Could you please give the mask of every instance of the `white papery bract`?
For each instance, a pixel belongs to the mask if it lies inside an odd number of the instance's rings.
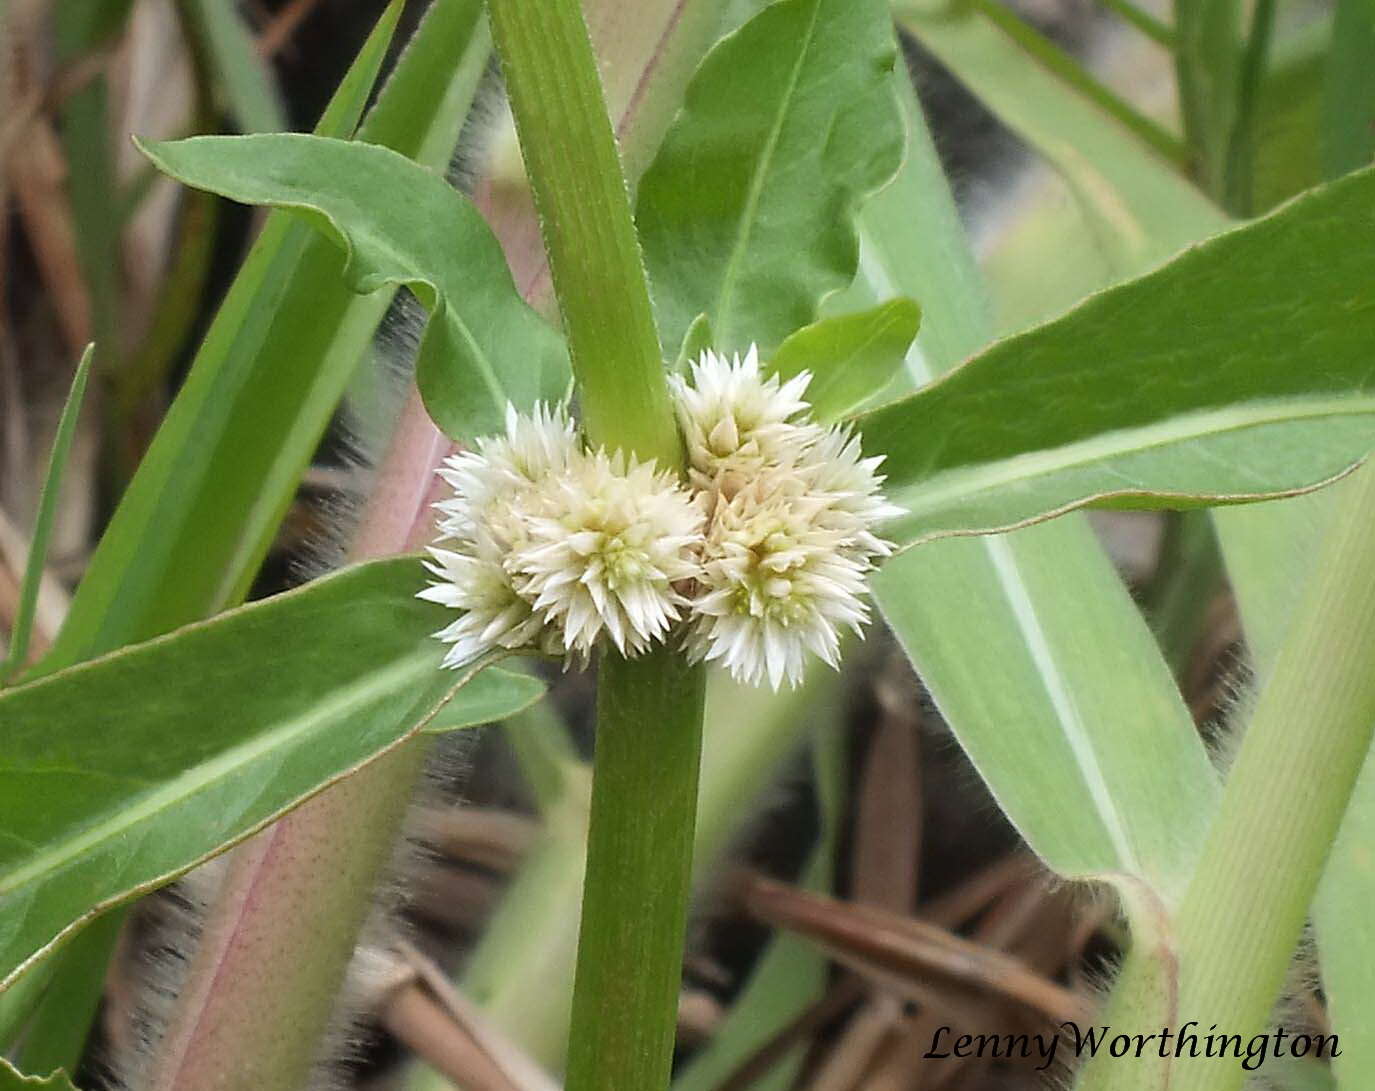
[[[585,661],[603,630],[621,654],[636,655],[664,637],[689,600],[674,586],[698,575],[697,553],[705,516],[687,491],[678,486],[674,474],[658,472],[653,463],[626,463],[623,457],[597,452],[576,460],[566,473],[548,480],[541,492],[541,510],[527,519],[528,541],[511,559],[511,565],[523,581],[522,590],[538,614],[561,632],[565,650]]]
[[[808,491],[806,480],[791,467],[770,469],[717,507],[707,540],[700,593],[694,604],[695,621],[687,645],[692,658],[719,661],[741,681],[757,685],[767,680],[775,690],[785,681],[795,685],[802,677],[807,650],[834,666],[838,666],[840,632],[847,627],[857,631],[869,615],[863,599],[867,563],[845,547],[845,533],[822,524],[829,501]]]
[[[690,656],[721,662],[742,682],[778,686],[800,682],[808,650],[836,667],[842,633],[847,627],[857,632],[868,617],[866,575],[892,547],[874,531],[880,522],[901,513],[880,495],[879,457],[863,458],[859,439],[841,427],[826,429],[812,422],[803,395],[810,376],[804,372],[786,382],[761,375],[753,347],[741,361],[706,352],[692,367],[692,385],[677,383],[678,403],[696,484],[714,499],[703,552],[703,570],[687,645]]]
[[[563,409],[537,404],[529,417],[518,413],[509,404],[506,413],[506,434],[478,438],[475,449],[448,457],[437,472],[453,488],[454,496],[435,505],[441,515],[439,526],[441,538],[470,539],[495,500],[505,499],[567,469],[582,452],[575,424]]]
[[[603,632],[621,653],[634,656],[665,635],[688,601],[675,584],[695,577],[704,515],[673,475],[657,472],[654,466],[582,450],[574,425],[563,410],[539,407],[528,417],[508,409],[506,434],[478,439],[475,450],[448,458],[439,472],[455,493],[438,503],[440,539],[426,567],[438,579],[419,596],[465,613],[436,635],[453,645],[443,663],[458,668],[491,650],[532,648],[585,662]]]
[[[721,491],[727,498],[766,469],[795,459],[803,447],[820,433],[815,425],[796,422],[810,407],[801,397],[811,377],[806,371],[784,382],[760,372],[756,350],[752,345],[744,358],[722,356],[708,349],[690,365],[690,381],[675,375],[670,380],[687,448],[692,482],[696,488]]]

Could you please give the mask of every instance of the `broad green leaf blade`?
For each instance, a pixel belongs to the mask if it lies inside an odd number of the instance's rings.
[[[499,721],[527,709],[545,695],[547,687],[543,681],[531,675],[490,667],[480,673],[455,694],[423,728],[427,733],[443,733]]]
[[[1063,876],[1145,880],[1166,902],[1179,895],[1217,796],[1216,776],[1151,635],[1081,515],[1006,535],[942,540],[888,561],[873,580],[876,601],[959,740],[1011,821],[1038,855]],[[979,347],[990,336],[989,308],[914,95],[902,88],[911,130],[908,159],[894,184],[871,201],[861,219],[866,246],[860,274],[874,296],[907,293],[924,301],[924,321],[908,363],[911,380],[924,383]]]
[[[793,333],[782,344],[767,365],[768,369],[787,379],[805,370],[812,373],[806,396],[819,420],[833,421],[862,406],[887,386],[902,367],[920,326],[921,312],[916,303],[908,299],[894,299],[868,310],[824,319]]]
[[[90,372],[94,346],[88,346],[79,363],[58,424],[41,493],[20,591],[19,601],[11,631],[11,644],[7,658],[0,662],[0,686],[4,685],[9,676],[26,661],[42,575],[46,562],[48,541],[55,517],[62,479],[70,452]]]
[[[344,278],[360,295],[404,284],[433,312],[417,363],[417,381],[432,418],[455,439],[499,431],[508,402],[526,410],[538,400],[555,401],[568,389],[568,359],[562,339],[518,294],[496,237],[473,205],[436,174],[382,146],[298,134],[275,134],[238,137],[199,137],[181,141],[140,146],[158,168],[183,182],[245,203],[275,206],[298,213],[345,248]]]
[[[1195,844],[1179,840],[1183,833],[1201,833],[1217,782],[1149,631],[1086,524],[1079,519],[1025,529],[1012,535],[932,543],[888,563],[873,580],[880,609],[1002,809],[1049,866],[1066,877],[1112,877],[1115,873],[1147,879],[1162,897],[1181,892]]]
[[[229,109],[241,132],[275,132],[287,129],[285,114],[273,77],[236,5],[218,0],[186,0],[185,5],[200,48],[209,61]]]
[[[664,345],[679,345],[696,315],[707,314],[718,350],[735,351],[756,342],[766,355],[795,329],[813,320],[820,298],[850,282],[858,255],[852,215],[859,201],[890,178],[901,158],[901,128],[887,75],[894,65],[895,49],[886,5],[878,0],[780,0],[714,46],[688,86],[684,107],[640,184],[637,217]]]
[[[1375,220],[1367,212],[1375,195],[1375,170],[1311,191],[1271,216],[1203,243],[1155,272],[1092,298],[1061,319],[999,343],[954,373],[905,400],[858,417],[868,451],[886,453],[889,495],[910,512],[890,529],[903,544],[950,534],[1016,526],[1087,503],[1112,498],[1148,506],[1241,501],[1300,492],[1345,473],[1375,446],[1375,378],[1369,365],[1369,345],[1375,333],[1375,299],[1366,288],[1374,272]]]
[[[78,1091],[64,1072],[57,1071],[45,1077],[31,1076],[19,1073],[2,1057],[0,1057],[0,1091],[40,1091],[45,1088],[49,1091]]]
[[[448,611],[414,599],[424,575],[416,557],[359,565],[301,588],[8,691],[0,699],[6,746],[0,761],[0,982],[4,982],[57,941],[106,908],[155,887],[251,833],[410,736],[485,664],[457,673],[439,669],[443,647],[428,636],[448,621]],[[523,678],[505,707],[521,707],[529,697]],[[482,714],[501,710],[494,682]]]

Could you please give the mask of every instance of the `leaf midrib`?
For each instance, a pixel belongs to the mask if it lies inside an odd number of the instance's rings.
[[[138,826],[155,820],[157,816],[193,795],[243,769],[275,750],[363,707],[401,689],[401,683],[433,667],[434,655],[425,648],[341,688],[300,716],[292,718],[275,729],[261,733],[185,771],[119,813],[115,818],[100,821],[53,844],[34,858],[0,878],[0,899],[8,898],[29,883],[53,873],[76,858],[87,855]]]
[[[802,71],[812,48],[822,0],[812,0],[811,18],[784,94],[781,98],[768,138],[752,172],[749,190],[738,222],[739,228],[726,265],[713,313],[717,321],[718,334],[726,344],[726,334],[731,328],[726,309],[731,300],[744,252],[750,241],[758,206],[784,124],[789,113]]]
[[[965,498],[1028,481],[1159,448],[1261,426],[1330,417],[1375,414],[1375,396],[1347,397],[1335,399],[1254,402],[1242,407],[1235,406],[1175,415],[1145,426],[1111,430],[1074,443],[1016,455],[995,461],[943,471],[931,477],[899,483],[891,491],[900,494],[910,517],[943,511]],[[916,503],[904,503],[909,492]]]

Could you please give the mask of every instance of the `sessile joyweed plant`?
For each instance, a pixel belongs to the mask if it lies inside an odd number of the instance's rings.
[[[1011,821],[1063,877],[1108,885],[1119,897],[1132,942],[1103,1017],[1140,1034],[1198,1019],[1244,1037],[1264,1030],[1364,760],[1375,721],[1371,471],[1359,467],[1375,446],[1372,171],[1355,172],[1225,232],[1220,213],[1193,205],[1214,236],[1052,320],[986,346],[983,308],[911,90],[898,76],[890,9],[878,0],[776,0],[745,13],[710,3],[667,5],[639,87],[609,104],[579,0],[437,1],[370,113],[359,123],[399,8],[390,8],[316,131],[143,144],[152,163],[179,181],[275,212],[78,592],[64,641],[0,697],[0,975],[3,1082],[75,1067],[118,928],[113,909],[229,849],[226,876],[168,1022],[148,1045],[147,1091],[298,1091],[306,1082],[375,880],[423,761],[425,734],[503,719],[539,700],[543,684],[497,662],[527,652],[597,672],[596,740],[565,1085],[572,1091],[651,1091],[669,1086],[697,812],[707,664],[771,691],[799,684],[813,659],[840,667],[845,635],[869,622],[871,593]],[[1287,634],[1272,628],[1257,709],[1225,781],[1215,773],[1141,620],[1072,512],[1081,506],[1214,507],[1300,495],[1345,478],[1327,546]],[[242,422],[281,408],[276,362],[318,318],[317,366],[366,340],[395,289],[407,287],[429,311],[415,385],[345,570],[237,610],[268,518],[254,498],[293,475],[277,464],[220,495],[213,472]],[[437,174],[492,42],[501,63],[552,282],[557,324],[532,307],[481,210]],[[1081,1075],[1083,1087],[1234,1089],[1245,1073],[1211,1058],[1097,1059]],[[158,599],[157,565],[194,561],[191,508],[155,524],[184,481],[240,535],[195,574],[218,592]],[[281,449],[305,450],[335,402],[301,381]],[[1051,608],[1059,558],[1077,559],[1082,626]],[[276,309],[291,284],[331,300],[329,315]],[[993,713],[1011,699],[1029,710],[1017,723]]]

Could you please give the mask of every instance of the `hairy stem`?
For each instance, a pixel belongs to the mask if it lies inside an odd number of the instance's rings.
[[[681,453],[629,200],[587,30],[577,0],[537,3],[532,0],[489,0],[490,16],[534,197],[581,399],[584,431],[592,444],[625,449],[666,466],[678,465]]]
[[[1375,468],[1365,466],[1353,482],[1344,518],[1333,525],[1315,562],[1312,579],[1256,707],[1192,879],[1172,925],[1177,978],[1176,1029],[1192,1021],[1247,1040],[1264,1029],[1282,986],[1323,868],[1375,731],[1375,521]],[[1177,1091],[1228,1091],[1241,1086],[1246,1073],[1231,1056],[1174,1060],[1171,1087]],[[1153,1008],[1147,990],[1158,987],[1137,961],[1130,961],[1114,994],[1111,1010],[1124,1015]],[[1086,1068],[1082,1090],[1145,1088],[1149,1082],[1126,1080],[1111,1062]]]
[[[408,743],[285,817],[233,864],[191,974],[210,985],[202,1014],[208,1017],[225,1007],[213,995],[236,994],[251,1009],[254,989],[310,1003],[311,1011],[298,1010],[281,1021],[248,1013],[234,1024],[239,1032],[232,1041],[210,1029],[185,1028],[185,1047],[168,1040],[179,1059],[159,1060],[161,1073],[181,1072],[179,1087],[201,1089],[193,1080],[202,1063],[191,1046],[223,1059],[217,1087],[261,1091],[298,1091],[292,1075],[309,1063],[328,1013],[324,997],[337,989],[382,864],[414,787],[423,756],[424,742]],[[723,0],[654,0],[634,22],[643,32],[640,37],[624,36],[625,18],[606,14],[596,23],[607,30],[607,64],[639,73],[616,106],[624,131],[640,149],[653,148],[672,111],[665,104],[679,97],[693,58],[704,50]],[[399,552],[423,544],[432,533],[429,511],[436,467],[453,446],[431,423],[417,394],[412,389],[351,550],[357,560]],[[479,188],[479,205],[499,234],[517,282],[537,291],[544,255],[526,246],[531,226],[516,219],[497,223]],[[292,1057],[282,1074],[265,1083],[258,1065],[238,1084],[235,1060],[258,1050],[260,1041],[268,1054]],[[308,936],[300,932],[301,907],[319,905],[328,915],[303,914],[314,925]],[[297,852],[291,846],[319,845],[320,851]],[[619,10],[615,0],[603,0],[608,13]],[[179,1025],[205,1019],[178,1019]]]
[[[631,662],[607,652],[599,670],[597,735],[586,872],[569,1046],[568,1091],[665,1088],[669,1081],[690,877],[702,730],[704,671],[666,647]],[[678,468],[682,454],[625,182],[586,26],[577,0],[488,0],[490,13],[577,379],[585,431],[590,442]]]
[[[597,735],[587,865],[571,1023],[567,1083],[569,1091],[664,1088],[668,1086],[677,1013],[686,912],[691,875],[704,694],[704,671],[687,665],[675,650],[662,648],[631,662],[608,655],[599,675]]]

